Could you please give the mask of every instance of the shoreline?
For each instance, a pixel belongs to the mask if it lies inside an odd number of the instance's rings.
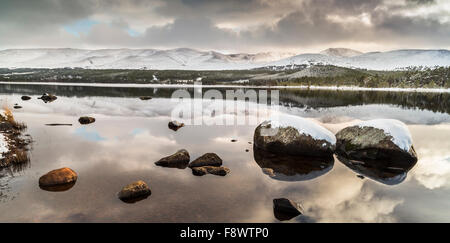
[[[222,85],[201,85],[202,88],[242,88],[265,89],[301,89],[320,90],[343,91],[372,91],[395,92],[408,92],[431,93],[450,93],[450,88],[371,88],[367,87],[345,86],[307,86],[303,85],[293,86],[270,86],[262,85],[264,86],[248,85]],[[73,83],[51,82],[16,82],[0,81],[0,84],[25,85],[59,86],[69,86],[92,87],[99,87],[142,88],[194,88],[194,84],[149,84],[115,83]]]

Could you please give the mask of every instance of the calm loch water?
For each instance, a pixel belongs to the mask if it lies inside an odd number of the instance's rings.
[[[280,222],[274,217],[272,199],[283,197],[302,203],[304,214],[287,222],[450,222],[450,94],[413,93],[311,91],[305,90],[280,90],[280,111],[313,119],[334,133],[357,121],[378,118],[393,118],[405,122],[410,129],[419,160],[416,166],[406,175],[388,175],[372,172],[352,170],[337,159],[319,166],[303,166],[287,163],[280,167],[275,177],[270,177],[261,171],[270,161],[261,161],[260,154],[251,147],[255,125],[206,126],[187,126],[175,132],[166,128],[174,105],[168,99],[175,89],[163,88],[126,88],[14,85],[1,84],[0,89],[1,104],[11,107],[17,103],[24,107],[14,111],[15,119],[27,123],[27,132],[33,139],[30,165],[0,170],[0,222]],[[201,177],[193,176],[190,169],[177,169],[158,167],[154,162],[183,148],[188,149],[192,160],[208,152],[217,153],[231,170],[230,174],[224,177],[209,175]],[[50,192],[39,189],[38,178],[51,170],[68,166],[78,173],[78,181],[70,190],[63,192]],[[136,180],[145,180],[153,193],[146,199],[133,204],[122,203],[115,194],[124,186]],[[59,96],[55,102],[45,104],[36,98],[45,92],[50,92]],[[98,121],[86,127],[76,121],[83,115],[94,116]],[[49,127],[48,123],[70,123],[74,126]],[[154,96],[152,100],[142,101],[137,98],[144,95]],[[31,95],[33,100],[21,101],[21,95]],[[248,110],[225,115],[244,116]],[[238,139],[234,144],[230,139]]]

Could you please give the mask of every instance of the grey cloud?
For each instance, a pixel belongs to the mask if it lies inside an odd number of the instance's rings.
[[[422,16],[408,16],[400,13],[404,11],[431,6],[440,3],[435,0],[407,0],[404,4],[388,5],[382,0],[302,0],[294,1],[282,0],[278,1],[260,0],[175,0],[171,1],[153,0],[108,0],[36,0],[32,1],[18,0],[3,0],[0,4],[0,32],[5,34],[0,35],[0,48],[14,46],[33,45],[38,46],[48,45],[75,47],[127,47],[131,48],[150,47],[189,47],[205,49],[223,49],[236,50],[278,48],[303,48],[349,42],[356,43],[365,43],[369,42],[389,46],[401,46],[405,48],[425,47],[440,48],[448,48],[450,37],[450,23],[443,20],[448,17],[449,9],[443,9],[434,15]],[[102,15],[99,24],[94,26],[88,34],[76,37],[64,32],[63,26],[82,19],[95,18]],[[137,23],[147,29],[139,36],[130,36],[127,31]],[[357,21],[363,14],[371,21],[372,25],[365,25]],[[239,27],[233,30],[223,27],[223,23]],[[153,19],[164,19],[163,24],[154,22]],[[343,22],[337,21],[331,17],[342,18]]]

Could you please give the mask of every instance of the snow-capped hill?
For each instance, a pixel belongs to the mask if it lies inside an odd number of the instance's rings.
[[[328,49],[326,54],[308,54],[294,55],[287,53],[273,53],[269,52],[252,54],[241,53],[237,54],[227,54],[211,51],[202,51],[186,48],[181,48],[168,50],[146,49],[111,49],[93,50],[71,49],[13,49],[0,51],[0,68],[55,68],[76,67],[92,69],[164,69],[203,70],[248,69],[266,67],[274,67],[278,70],[293,69],[301,65],[331,65],[344,67],[383,70],[399,69],[414,66],[432,67],[437,66],[450,66],[450,50],[401,50],[386,52],[372,52],[354,56],[355,51],[347,49]]]
[[[352,57],[357,56],[363,54],[363,53],[358,51],[346,48],[330,48],[320,52],[320,54],[328,56],[337,57]]]
[[[382,52],[373,52],[351,57],[330,56],[321,54],[303,54],[270,63],[268,66],[279,66],[302,65],[302,64],[311,65],[319,64],[326,65],[332,65],[344,67],[377,70],[389,70],[402,69],[410,67],[416,67],[420,66],[425,67],[446,66],[450,66],[450,50],[394,50],[396,51]]]
[[[242,53],[238,54],[224,54],[212,51],[205,52],[187,48],[180,48],[168,50],[142,49],[110,49],[92,50],[70,49],[36,49],[8,50],[0,51],[0,68],[53,68],[76,67],[96,69],[173,69],[202,70],[245,69],[254,68],[269,61],[279,60],[288,56],[288,54],[265,53],[249,54]]]

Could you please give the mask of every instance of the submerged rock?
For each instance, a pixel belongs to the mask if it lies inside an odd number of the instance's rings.
[[[254,150],[254,160],[262,170],[262,172],[274,180],[287,181],[304,181],[313,179],[321,176],[329,172],[334,166],[334,157],[320,157],[302,156],[280,155],[262,150],[255,147]]]
[[[230,174],[230,169],[226,167],[208,166],[204,166],[202,167],[193,167],[192,170],[193,174],[197,176],[202,176],[207,174],[211,174],[221,176],[226,176],[229,172]]]
[[[184,123],[181,123],[177,121],[170,121],[168,124],[169,129],[172,129],[170,130],[176,131],[181,128],[184,127]]]
[[[417,161],[417,156],[412,143],[412,139],[408,129],[405,124],[397,120],[385,119],[379,119],[360,123],[355,126],[345,128],[336,134],[337,140],[336,153],[348,159],[353,160],[366,161],[364,160],[383,161],[388,166],[407,168],[412,168]]]
[[[190,168],[208,166],[213,166],[218,167],[222,165],[222,160],[217,154],[213,153],[207,153],[205,154],[193,161],[188,165],[189,167]]]
[[[300,117],[289,115],[280,115],[277,119],[269,120],[264,122],[257,127],[254,134],[254,144],[257,148],[277,154],[290,155],[298,155],[318,157],[331,157],[335,149],[336,138],[331,132],[309,120]]]
[[[15,105],[14,108],[15,109],[19,109],[23,108],[23,107],[19,105]]]
[[[92,117],[87,117],[87,116],[85,117],[80,117],[78,121],[79,121],[80,124],[84,125],[93,123],[97,120],[96,119]]]
[[[297,203],[285,198],[279,198],[277,199],[273,199],[273,205],[274,215],[278,220],[283,221],[289,220],[302,214],[303,214],[303,210],[301,206]]]
[[[59,169],[53,170],[44,175],[39,178],[39,185],[42,189],[46,190],[55,191],[61,191],[57,189],[63,187],[61,188],[67,187],[67,189],[70,189],[77,180],[77,176],[76,172],[69,168],[63,168]]]
[[[127,203],[132,203],[145,199],[149,196],[151,195],[151,191],[148,186],[145,182],[140,180],[130,184],[124,187],[118,194],[119,199]]]
[[[181,149],[174,154],[163,158],[156,162],[155,163],[156,165],[164,167],[175,168],[185,169],[189,163],[190,159],[190,156],[187,150],[183,149]]]
[[[139,99],[144,100],[150,100],[153,98],[149,96],[142,96],[140,97],[139,98]]]
[[[23,96],[20,98],[24,101],[30,100],[32,98],[29,96]]]
[[[37,99],[41,99],[46,103],[52,102],[56,100],[57,98],[56,96],[52,94],[45,93],[39,98]]]

